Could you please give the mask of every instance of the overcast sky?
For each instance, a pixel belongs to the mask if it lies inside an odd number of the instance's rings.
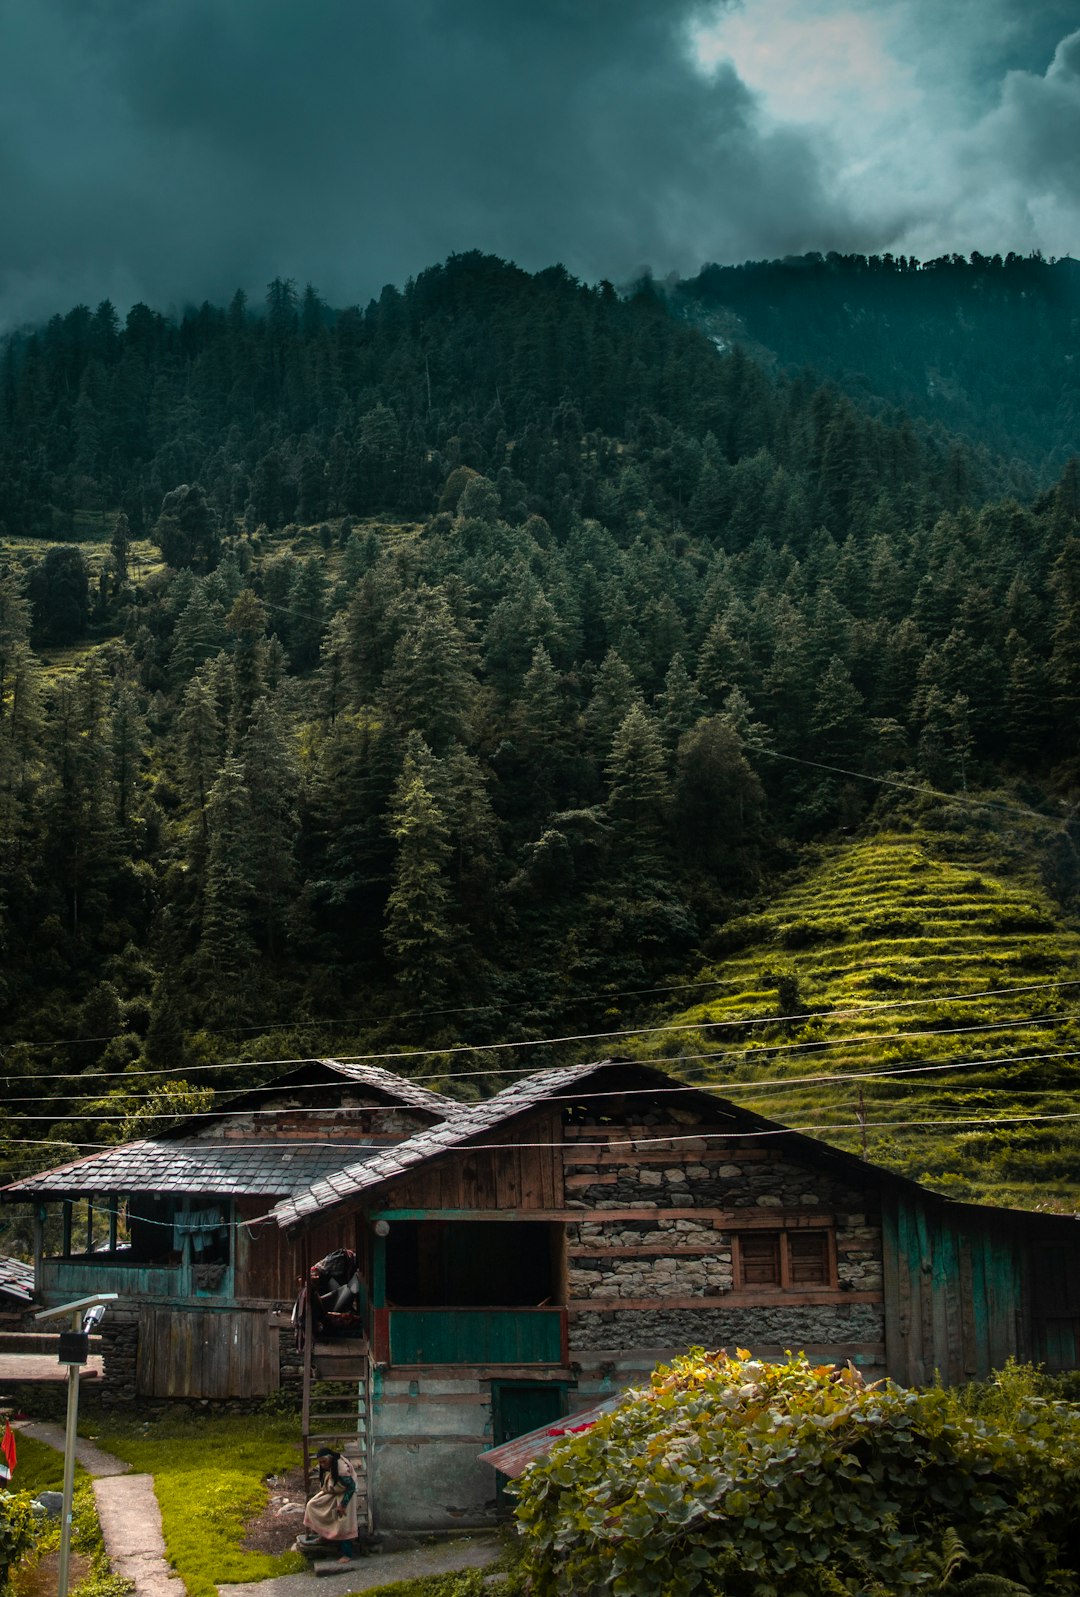
[[[480,247],[534,268],[559,260],[582,278],[625,280],[641,266],[691,273],[707,260],[736,261],[810,250],[1027,251],[1080,254],[1080,0],[564,0],[0,0],[0,326],[111,297],[123,311],[138,298],[165,309],[245,288],[257,296],[275,274],[315,283],[333,304],[361,301],[456,251]]]

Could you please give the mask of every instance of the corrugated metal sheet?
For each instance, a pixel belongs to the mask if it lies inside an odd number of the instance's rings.
[[[549,1425],[545,1425],[479,1454],[478,1459],[508,1477],[517,1477],[535,1459],[545,1456],[560,1438],[588,1431],[601,1415],[610,1412],[626,1400],[626,1393],[620,1393]]]
[[[7,1256],[0,1256],[0,1294],[27,1303],[33,1301],[34,1270],[32,1265]]]

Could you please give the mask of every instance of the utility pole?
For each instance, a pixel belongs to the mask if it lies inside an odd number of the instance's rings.
[[[866,1159],[868,1150],[867,1145],[867,1130],[863,1088],[860,1083],[858,1090],[857,1109],[857,1118],[860,1126],[862,1158]]]
[[[106,1292],[86,1297],[56,1308],[39,1311],[35,1318],[42,1321],[70,1316],[71,1330],[60,1332],[58,1353],[60,1362],[66,1364],[68,1389],[65,1443],[65,1458],[59,1560],[58,1597],[67,1597],[69,1572],[80,1369],[87,1359],[89,1350],[89,1332],[101,1319],[108,1303],[116,1300],[118,1293]]]

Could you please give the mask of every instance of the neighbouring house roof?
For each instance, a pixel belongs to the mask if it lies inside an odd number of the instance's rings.
[[[260,1145],[224,1143],[193,1138],[169,1140],[144,1140],[103,1151],[15,1182],[3,1189],[5,1195],[82,1196],[93,1193],[123,1193],[146,1192],[167,1195],[194,1193],[225,1196],[249,1195],[275,1197],[305,1189],[346,1162],[352,1167],[377,1154],[385,1144],[298,1145],[268,1142]]]
[[[27,1303],[33,1301],[34,1272],[33,1265],[7,1256],[0,1256],[0,1295],[16,1298]]]
[[[372,1065],[323,1057],[318,1062],[352,1081],[394,1098],[408,1106],[432,1111],[442,1117],[458,1112],[462,1106],[456,1101],[420,1085],[387,1069]]]
[[[283,1228],[369,1189],[396,1178],[422,1162],[465,1145],[471,1138],[489,1131],[513,1117],[540,1105],[548,1098],[576,1085],[612,1062],[606,1061],[550,1069],[524,1078],[482,1103],[457,1106],[450,1118],[393,1146],[369,1160],[350,1164],[313,1183],[307,1191],[297,1192],[273,1207],[272,1216]]]

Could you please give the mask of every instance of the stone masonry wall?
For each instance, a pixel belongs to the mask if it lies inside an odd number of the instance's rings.
[[[744,1346],[752,1350],[761,1345],[800,1348],[810,1345],[878,1344],[884,1340],[884,1309],[878,1305],[839,1302],[834,1306],[801,1307],[776,1303],[723,1308],[581,1312],[570,1326],[570,1359],[583,1352],[605,1350],[620,1352],[636,1346],[667,1347],[684,1350],[694,1345],[712,1348]]]
[[[885,1340],[882,1302],[853,1301],[883,1294],[883,1256],[876,1190],[854,1186],[843,1170],[794,1158],[789,1149],[756,1138],[712,1140],[675,1110],[614,1122],[578,1123],[566,1138],[567,1207],[585,1212],[566,1228],[570,1355],[648,1347],[678,1350],[691,1346],[878,1347]],[[833,1281],[796,1288],[743,1285],[736,1277],[736,1239],[777,1232],[827,1231],[834,1240],[836,1273]],[[731,1305],[716,1302],[733,1293]]]

